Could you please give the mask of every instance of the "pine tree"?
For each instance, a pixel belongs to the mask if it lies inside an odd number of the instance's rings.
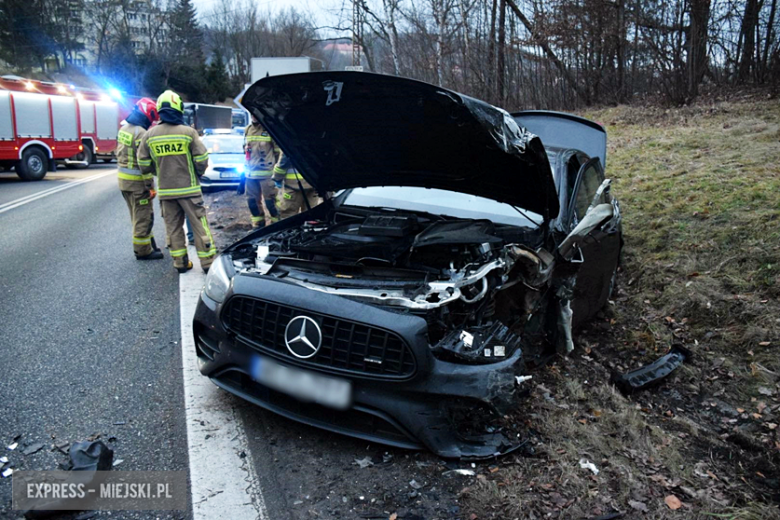
[[[208,94],[204,79],[206,70],[205,57],[203,49],[203,35],[197,20],[197,12],[191,0],[177,0],[175,7],[170,11],[169,20],[171,43],[168,59],[172,60],[170,71],[169,86],[191,101],[203,101]]]
[[[207,89],[209,96],[209,101],[214,102],[223,102],[231,93],[231,88],[226,69],[224,60],[220,52],[216,52],[207,69],[206,75]]]

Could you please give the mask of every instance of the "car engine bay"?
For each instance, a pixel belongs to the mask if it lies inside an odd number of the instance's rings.
[[[464,220],[435,215],[376,208],[339,207],[325,217],[265,235],[236,247],[231,253],[233,265],[237,272],[253,276],[271,276],[317,291],[341,296],[396,312],[423,316],[428,324],[429,342],[435,355],[440,358],[473,364],[492,363],[511,356],[520,346],[525,333],[543,333],[542,321],[546,318],[553,259],[553,255],[543,248],[544,230],[495,224],[489,220]]]

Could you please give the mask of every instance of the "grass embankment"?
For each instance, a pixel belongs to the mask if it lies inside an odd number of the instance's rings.
[[[621,106],[582,114],[606,125],[609,135],[608,176],[614,180],[613,192],[622,204],[626,245],[617,296],[597,321],[576,335],[577,351],[540,373],[528,405],[519,412],[538,435],[534,456],[508,459],[481,474],[463,493],[466,510],[480,518],[593,518],[619,510],[625,518],[723,518],[738,520],[779,518],[780,400],[780,171],[780,102],[750,100],[670,110]],[[696,356],[661,387],[626,399],[608,384],[610,371],[633,369],[663,354],[673,341],[683,342]],[[580,458],[593,462],[600,470],[598,476],[579,466]]]

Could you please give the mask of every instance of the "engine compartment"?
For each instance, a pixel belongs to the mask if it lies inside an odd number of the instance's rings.
[[[424,317],[428,324],[429,341],[436,355],[473,363],[492,362],[512,355],[519,347],[525,326],[539,310],[550,276],[552,257],[542,246],[544,238],[543,230],[495,224],[489,220],[465,220],[420,213],[358,208],[340,209],[329,212],[326,218],[315,220],[267,234],[232,251],[233,265],[238,272],[256,276],[272,276],[318,291],[353,299],[396,312],[410,313]],[[503,302],[497,311],[497,300]]]

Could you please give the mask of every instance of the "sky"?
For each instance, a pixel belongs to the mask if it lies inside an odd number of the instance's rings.
[[[276,10],[292,7],[304,11],[311,12],[313,20],[316,25],[325,25],[336,21],[332,13],[334,10],[338,10],[339,6],[344,2],[351,4],[350,0],[252,0],[261,10],[269,9]],[[193,3],[197,9],[200,18],[208,15],[212,11],[214,7],[220,4],[222,0],[193,0]]]

